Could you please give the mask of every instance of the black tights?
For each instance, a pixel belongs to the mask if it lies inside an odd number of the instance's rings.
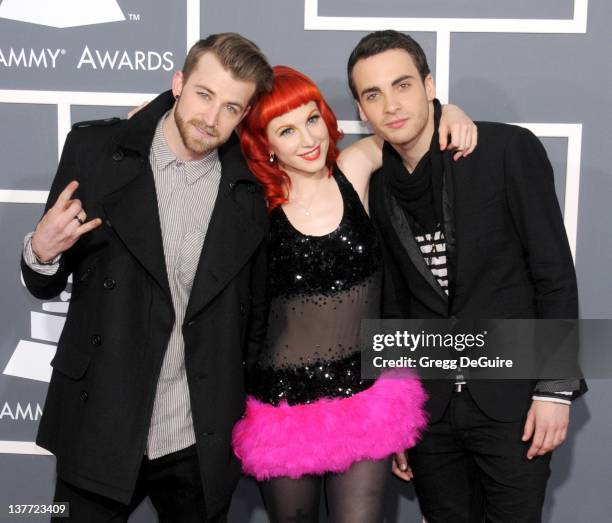
[[[354,463],[346,472],[339,474],[327,474],[323,476],[304,476],[298,479],[283,477],[276,478],[260,483],[263,498],[271,523],[318,523],[319,509],[321,491],[324,486],[330,522],[336,523],[382,523],[382,510],[386,479],[390,473],[390,460],[379,461],[362,461]]]

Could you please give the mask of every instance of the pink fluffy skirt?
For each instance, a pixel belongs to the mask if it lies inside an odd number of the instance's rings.
[[[411,375],[394,372],[377,380],[371,387],[348,398],[324,398],[313,403],[290,406],[285,402],[275,406],[261,402],[252,397],[248,397],[245,416],[235,426],[233,432],[233,444],[235,453],[241,461],[244,473],[261,480],[282,476],[297,478],[303,475],[346,471],[355,461],[383,459],[394,453],[415,446],[427,422],[423,407],[426,395],[419,380]]]

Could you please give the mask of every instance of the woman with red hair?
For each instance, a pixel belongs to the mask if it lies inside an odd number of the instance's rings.
[[[415,445],[426,422],[423,406],[425,395],[418,379],[408,375],[370,380],[361,379],[359,334],[361,319],[380,317],[381,253],[375,231],[365,211],[367,180],[355,180],[338,168],[338,141],[342,137],[335,116],[310,78],[288,67],[274,67],[274,90],[263,95],[244,120],[240,132],[242,148],[250,168],[262,184],[270,212],[269,279],[270,307],[267,336],[249,381],[250,394],[244,418],[237,423],[233,436],[234,448],[245,472],[258,480],[271,521],[317,521],[321,488],[324,483],[331,519],[353,523],[381,521],[385,479],[389,471],[390,456]],[[359,148],[351,148],[350,155],[359,154]]]

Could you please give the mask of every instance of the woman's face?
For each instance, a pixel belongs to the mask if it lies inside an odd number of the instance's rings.
[[[316,103],[312,101],[269,121],[266,131],[270,150],[276,157],[280,168],[289,174],[310,175],[318,173],[326,168],[325,164],[329,145],[329,132]]]

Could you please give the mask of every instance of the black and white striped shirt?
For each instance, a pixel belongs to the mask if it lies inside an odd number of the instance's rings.
[[[420,250],[427,265],[443,290],[448,296],[448,272],[446,250],[446,246],[444,234],[439,223],[433,233],[415,234],[414,238]]]

